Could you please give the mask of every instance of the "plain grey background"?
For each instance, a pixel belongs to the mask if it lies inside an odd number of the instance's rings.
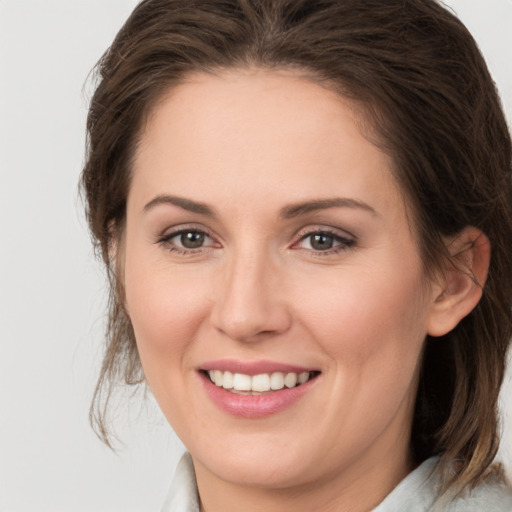
[[[85,117],[90,88],[83,88],[87,75],[137,2],[129,0],[0,0],[0,409],[0,511],[5,512],[145,511],[159,510],[182,447],[149,397],[146,403],[136,398],[119,409],[119,430],[125,445],[116,456],[99,442],[88,426],[88,407],[101,357],[105,299],[103,271],[94,258],[77,193],[77,182],[83,159]],[[477,38],[499,88],[510,121],[512,117],[512,0],[450,0],[447,4],[453,7]],[[501,455],[512,475],[512,456],[506,448],[512,446],[512,387],[510,370],[501,396],[505,421]]]

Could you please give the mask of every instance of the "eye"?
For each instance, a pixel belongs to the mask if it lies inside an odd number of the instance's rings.
[[[329,254],[343,251],[351,247],[355,244],[355,240],[329,231],[315,231],[304,234],[296,245],[298,248],[312,251],[320,253],[325,253]]]
[[[309,236],[305,239],[310,247],[312,249],[321,251],[330,249],[334,246],[335,242],[334,236],[322,233],[316,233],[318,234],[307,235]]]
[[[205,242],[205,238],[209,238],[205,233],[196,231],[185,231],[175,236],[170,240],[176,239],[175,244],[179,241],[179,244],[183,247],[189,249],[194,249],[202,247]]]
[[[182,253],[195,252],[199,250],[215,246],[215,241],[208,234],[201,230],[188,228],[190,229],[182,229],[168,233],[159,238],[158,242],[172,252]]]

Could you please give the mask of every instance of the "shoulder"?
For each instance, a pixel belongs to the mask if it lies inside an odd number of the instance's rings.
[[[480,485],[457,496],[444,495],[439,498],[439,493],[441,485],[441,477],[438,465],[439,457],[433,457],[426,461],[404,479],[384,500],[373,512],[512,512],[512,490],[494,477],[489,477]]]
[[[449,502],[443,504],[437,509],[449,512],[512,512],[512,489],[495,479],[488,479],[477,487],[457,497]]]

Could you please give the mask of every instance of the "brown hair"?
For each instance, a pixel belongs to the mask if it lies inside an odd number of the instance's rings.
[[[511,140],[492,79],[473,38],[457,18],[434,0],[209,0],[145,0],[138,5],[96,67],[100,80],[92,100],[87,123],[88,149],[82,180],[91,232],[108,270],[111,289],[106,351],[91,410],[91,418],[101,437],[108,443],[105,415],[115,383],[137,384],[144,380],[131,325],[123,309],[123,287],[112,265],[112,244],[123,232],[131,163],[144,118],[166,91],[192,72],[239,67],[298,68],[361,105],[381,147],[393,157],[396,175],[412,207],[421,253],[428,271],[447,258],[443,236],[454,235],[470,224],[482,230],[491,242],[492,254],[488,278],[480,303],[451,333],[436,339],[427,337],[412,432],[412,445],[417,462],[439,453],[444,464],[455,461],[453,476],[446,483],[455,488],[476,484],[489,468],[497,450],[497,399],[504,372],[505,357],[512,331],[511,309],[512,291],[512,229]]]

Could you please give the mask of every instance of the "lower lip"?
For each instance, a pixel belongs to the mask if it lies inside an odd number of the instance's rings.
[[[288,388],[263,394],[251,395],[236,394],[214,384],[205,376],[201,375],[204,386],[207,393],[211,400],[222,410],[232,415],[251,419],[267,417],[279,413],[292,405],[307,393],[311,389],[318,377],[316,377],[301,385],[293,388]]]

